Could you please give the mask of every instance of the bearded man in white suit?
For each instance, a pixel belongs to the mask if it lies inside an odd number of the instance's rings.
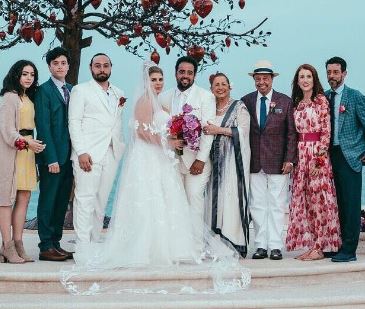
[[[176,115],[182,113],[182,106],[186,103],[192,106],[193,110],[191,113],[197,116],[203,127],[209,121],[214,121],[216,109],[214,97],[211,92],[199,87],[194,83],[198,65],[194,58],[185,56],[178,59],[175,66],[175,75],[177,83],[177,87],[169,90],[161,94],[159,99],[164,109],[168,111],[171,115]],[[183,149],[183,155],[179,156],[179,167],[188,200],[194,212],[198,213],[199,222],[192,222],[193,227],[201,242],[197,244],[197,249],[202,249],[203,245],[203,229],[204,207],[204,193],[211,171],[211,165],[209,156],[213,139],[213,135],[202,135],[200,139],[199,151],[194,151],[178,142],[175,146],[179,149]]]
[[[82,246],[99,240],[100,234],[103,226],[104,212],[124,147],[122,135],[122,109],[124,102],[123,92],[109,82],[112,66],[111,60],[107,55],[100,53],[93,56],[90,63],[90,68],[93,79],[87,82],[77,85],[72,89],[69,106],[69,128],[72,145],[72,152],[71,156],[75,181],[75,195],[73,204],[74,226],[76,237],[76,254],[81,253]]]

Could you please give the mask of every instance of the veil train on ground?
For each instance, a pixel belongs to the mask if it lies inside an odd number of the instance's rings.
[[[62,268],[60,272],[60,281],[67,291],[76,295],[91,295],[105,293],[229,293],[243,290],[250,285],[251,272],[240,264],[240,256],[230,244],[211,232],[208,226],[204,227],[204,248],[197,246],[203,242],[193,232],[193,222],[198,222],[199,218],[189,206],[181,179],[178,171],[174,152],[169,146],[167,124],[169,116],[161,107],[150,83],[149,73],[154,64],[145,62],[143,69],[143,79],[141,90],[134,102],[129,141],[123,161],[122,174],[118,182],[110,225],[103,243],[90,243],[87,247],[78,248],[76,244],[75,265]]]

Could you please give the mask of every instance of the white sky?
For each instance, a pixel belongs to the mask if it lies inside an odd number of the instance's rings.
[[[365,93],[365,82],[363,76],[365,69],[365,47],[363,32],[365,28],[365,19],[363,15],[365,8],[365,0],[348,0],[344,2],[339,0],[246,0],[246,6],[244,10],[240,10],[236,4],[234,13],[246,22],[247,28],[254,25],[265,17],[270,17],[261,30],[273,32],[268,41],[269,47],[246,47],[244,43],[239,49],[233,45],[226,54],[217,53],[220,60],[220,64],[211,67],[197,76],[197,83],[204,87],[208,87],[208,78],[210,74],[218,70],[226,73],[233,84],[233,97],[239,98],[243,95],[254,90],[253,80],[247,75],[253,68],[256,61],[260,59],[267,59],[272,62],[275,70],[281,74],[274,81],[274,89],[290,95],[291,83],[296,68],[303,63],[310,63],[318,69],[324,88],[328,88],[325,73],[324,62],[329,58],[336,55],[343,57],[348,63],[348,71],[347,84]],[[95,36],[93,46],[83,50],[79,82],[89,80],[88,62],[92,55],[98,52],[106,52],[112,58],[113,64],[112,82],[125,91],[127,97],[132,97],[138,81],[142,60],[125,52],[123,47],[118,47],[114,41],[105,39]],[[0,79],[2,80],[11,65],[17,60],[24,58],[31,60],[36,64],[40,72],[40,82],[45,81],[49,76],[45,61],[41,59],[48,47],[48,43],[52,38],[53,32],[49,30],[43,43],[38,48],[34,43],[18,45],[10,50],[0,52]],[[158,49],[161,56],[160,66],[164,69],[166,82],[165,87],[169,88],[175,85],[174,76],[174,64],[177,58],[173,51],[168,57],[163,50]],[[224,9],[224,6],[215,4],[213,10],[216,14]]]

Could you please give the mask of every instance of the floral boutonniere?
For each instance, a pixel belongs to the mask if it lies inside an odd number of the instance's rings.
[[[127,99],[126,98],[122,96],[122,97],[119,98],[119,102],[118,107],[122,108],[124,105]]]
[[[340,105],[339,108],[339,113],[345,113],[346,112],[346,108],[345,105]]]
[[[271,101],[269,107],[270,112],[273,112],[275,107],[276,107],[276,102]]]

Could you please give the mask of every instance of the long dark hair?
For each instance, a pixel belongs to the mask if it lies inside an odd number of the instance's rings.
[[[31,61],[25,60],[20,60],[13,64],[3,81],[3,86],[0,92],[0,95],[3,96],[7,92],[16,92],[20,96],[26,94],[33,100],[35,92],[38,85],[38,71],[35,65]],[[32,84],[28,89],[24,90],[20,83],[20,79],[22,75],[23,69],[27,66],[31,66],[34,71],[34,80]]]
[[[318,74],[316,70],[312,65],[308,64],[303,64],[298,67],[298,68],[295,74],[294,78],[292,82],[292,100],[294,104],[295,108],[297,106],[299,102],[303,99],[303,92],[299,86],[298,83],[299,74],[300,70],[305,69],[303,70],[308,70],[312,73],[313,79],[313,92],[311,97],[312,101],[313,101],[315,97],[319,94],[324,94],[324,91],[319,79]]]

